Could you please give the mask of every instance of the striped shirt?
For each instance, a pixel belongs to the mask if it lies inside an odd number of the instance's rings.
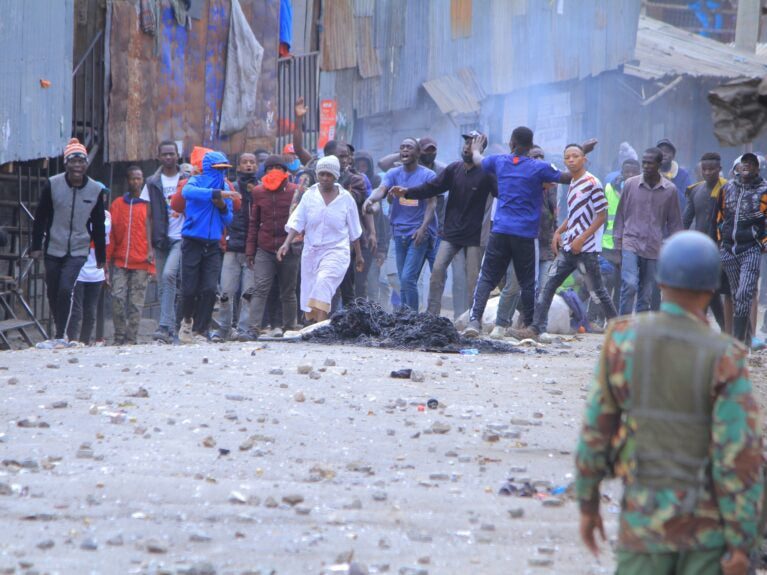
[[[564,250],[569,252],[573,241],[586,231],[592,224],[597,214],[606,210],[608,205],[601,182],[587,171],[582,177],[570,184],[567,197],[568,211],[568,224],[562,239]],[[601,251],[601,233],[595,233],[585,242],[581,253]]]

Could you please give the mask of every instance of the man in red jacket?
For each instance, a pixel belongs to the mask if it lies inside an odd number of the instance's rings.
[[[272,155],[265,162],[265,172],[260,185],[253,188],[250,220],[247,234],[246,251],[249,266],[255,271],[253,293],[250,300],[250,329],[243,338],[254,339],[258,337],[260,324],[275,275],[278,277],[284,331],[296,329],[297,309],[296,286],[301,251],[294,248],[279,262],[276,253],[287,237],[286,226],[290,213],[291,203],[297,186],[289,182],[288,166],[281,156]]]
[[[112,224],[107,252],[107,261],[113,264],[114,268],[111,275],[114,334],[114,341],[116,345],[137,343],[138,330],[145,299],[146,290],[150,274],[154,274],[154,269],[149,202],[140,198],[144,181],[143,174],[139,166],[130,166],[127,171],[129,193],[113,201],[110,208]]]

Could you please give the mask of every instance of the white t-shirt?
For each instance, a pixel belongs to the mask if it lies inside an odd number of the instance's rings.
[[[166,203],[169,224],[168,229],[168,238],[174,240],[180,240],[184,219],[184,215],[173,211],[170,207],[171,198],[176,191],[181,174],[179,173],[172,177],[168,177],[161,173],[161,184]],[[146,184],[141,191],[140,199],[150,203],[150,196]]]
[[[168,231],[168,238],[174,240],[180,240],[184,219],[184,215],[173,211],[170,207],[171,198],[176,191],[180,176],[178,172],[174,177],[168,177],[161,173],[161,182],[167,206],[169,222]]]
[[[95,248],[91,246],[87,260],[81,269],[77,279],[78,282],[90,283],[101,282],[105,280],[105,276],[104,269],[98,269],[96,265]],[[111,215],[109,211],[105,210],[105,226],[106,244],[109,244],[111,227]]]

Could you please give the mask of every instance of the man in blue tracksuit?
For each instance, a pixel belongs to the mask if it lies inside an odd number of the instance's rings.
[[[207,339],[207,333],[216,297],[216,288],[222,264],[222,253],[220,242],[224,229],[233,219],[232,199],[238,196],[237,192],[228,190],[225,181],[225,170],[231,167],[226,156],[219,152],[207,152],[202,163],[202,173],[189,179],[182,191],[185,204],[185,219],[182,230],[182,293],[177,310],[179,342],[191,343],[197,339]]]

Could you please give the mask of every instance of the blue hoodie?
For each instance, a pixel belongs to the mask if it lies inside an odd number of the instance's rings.
[[[224,233],[224,228],[231,223],[233,216],[232,199],[224,199],[227,211],[223,212],[213,204],[213,199],[219,199],[226,185],[223,170],[213,168],[214,164],[229,163],[227,157],[221,152],[209,152],[203,158],[202,173],[189,179],[182,191],[186,204],[185,209],[185,219],[182,230],[182,237],[188,237],[212,241],[218,241]]]

